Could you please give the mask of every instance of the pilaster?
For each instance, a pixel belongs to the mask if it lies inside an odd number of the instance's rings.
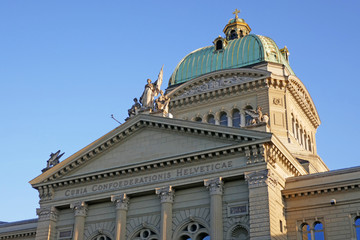
[[[204,179],[204,184],[208,189],[210,193],[210,226],[211,230],[210,231],[210,235],[211,239],[222,240],[223,238],[223,225],[222,206],[223,184],[222,178],[221,177],[213,179],[205,180]]]
[[[274,173],[269,169],[263,169],[265,170],[256,171],[244,174],[247,182],[248,182],[249,192],[249,205],[250,227],[250,238],[256,240],[262,240],[271,239],[271,236],[278,236],[278,239],[286,239],[286,232],[280,232],[280,226],[279,228],[280,219],[285,226],[285,219],[283,213],[283,206],[281,198],[281,192],[278,187],[278,180]]]
[[[165,240],[171,240],[172,234],[172,206],[174,198],[174,192],[175,192],[171,185],[166,187],[160,188],[156,188],[156,194],[159,195],[161,202],[161,218],[160,235],[161,235],[160,239]]]
[[[116,219],[115,236],[115,240],[119,240],[126,239],[126,230],[127,214],[129,202],[129,197],[124,193],[125,194],[115,195],[111,196],[111,201],[115,204],[116,208]]]
[[[38,216],[38,222],[36,234],[36,240],[45,240],[56,239],[56,224],[58,217],[58,210],[54,207],[41,207],[36,209],[36,212]]]

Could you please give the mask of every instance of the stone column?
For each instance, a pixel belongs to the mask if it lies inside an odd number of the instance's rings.
[[[209,189],[210,195],[210,226],[211,230],[210,231],[210,235],[211,239],[222,240],[223,238],[223,226],[222,205],[223,183],[223,182],[221,177],[213,179],[205,180],[204,181],[204,185]]]
[[[227,116],[228,120],[228,126],[231,127],[232,127],[233,124],[232,119],[232,114],[231,116],[229,115]]]
[[[84,240],[84,234],[85,220],[87,213],[88,207],[87,209],[87,204],[84,202],[79,201],[79,202],[72,203],[70,206],[74,211],[75,219],[74,229],[73,236],[73,240]]]
[[[156,190],[156,194],[160,196],[161,202],[161,214],[160,239],[163,240],[171,240],[172,236],[172,206],[174,198],[174,189],[170,186],[167,187],[159,188],[154,189]]]
[[[38,223],[36,233],[36,240],[43,240],[56,239],[56,224],[58,217],[58,210],[54,207],[41,207],[36,209],[36,212],[38,216]]]
[[[122,194],[118,195],[115,195],[111,196],[111,201],[115,203],[116,207],[116,219],[115,236],[115,240],[121,240],[126,239],[126,229],[127,213],[129,201],[129,199],[126,194]]]

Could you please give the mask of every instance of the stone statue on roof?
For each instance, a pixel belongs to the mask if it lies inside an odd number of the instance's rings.
[[[154,107],[154,97],[158,95],[160,91],[160,89],[163,79],[163,67],[162,67],[158,76],[158,79],[153,83],[151,83],[151,79],[147,79],[147,83],[145,86],[144,92],[140,98],[140,103],[142,104],[142,108],[144,108],[144,110],[148,110],[152,111],[152,110]]]

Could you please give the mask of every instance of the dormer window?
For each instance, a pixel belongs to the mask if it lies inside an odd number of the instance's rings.
[[[220,36],[216,38],[213,42],[215,50],[216,51],[222,50],[226,47],[227,43],[227,40],[223,38]]]
[[[216,50],[219,50],[223,49],[223,42],[220,40],[219,39],[216,43]]]

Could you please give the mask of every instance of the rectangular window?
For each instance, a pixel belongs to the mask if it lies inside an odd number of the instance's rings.
[[[58,239],[61,240],[73,239],[72,238],[72,230],[68,229],[69,230],[63,230],[59,231],[58,235]]]

